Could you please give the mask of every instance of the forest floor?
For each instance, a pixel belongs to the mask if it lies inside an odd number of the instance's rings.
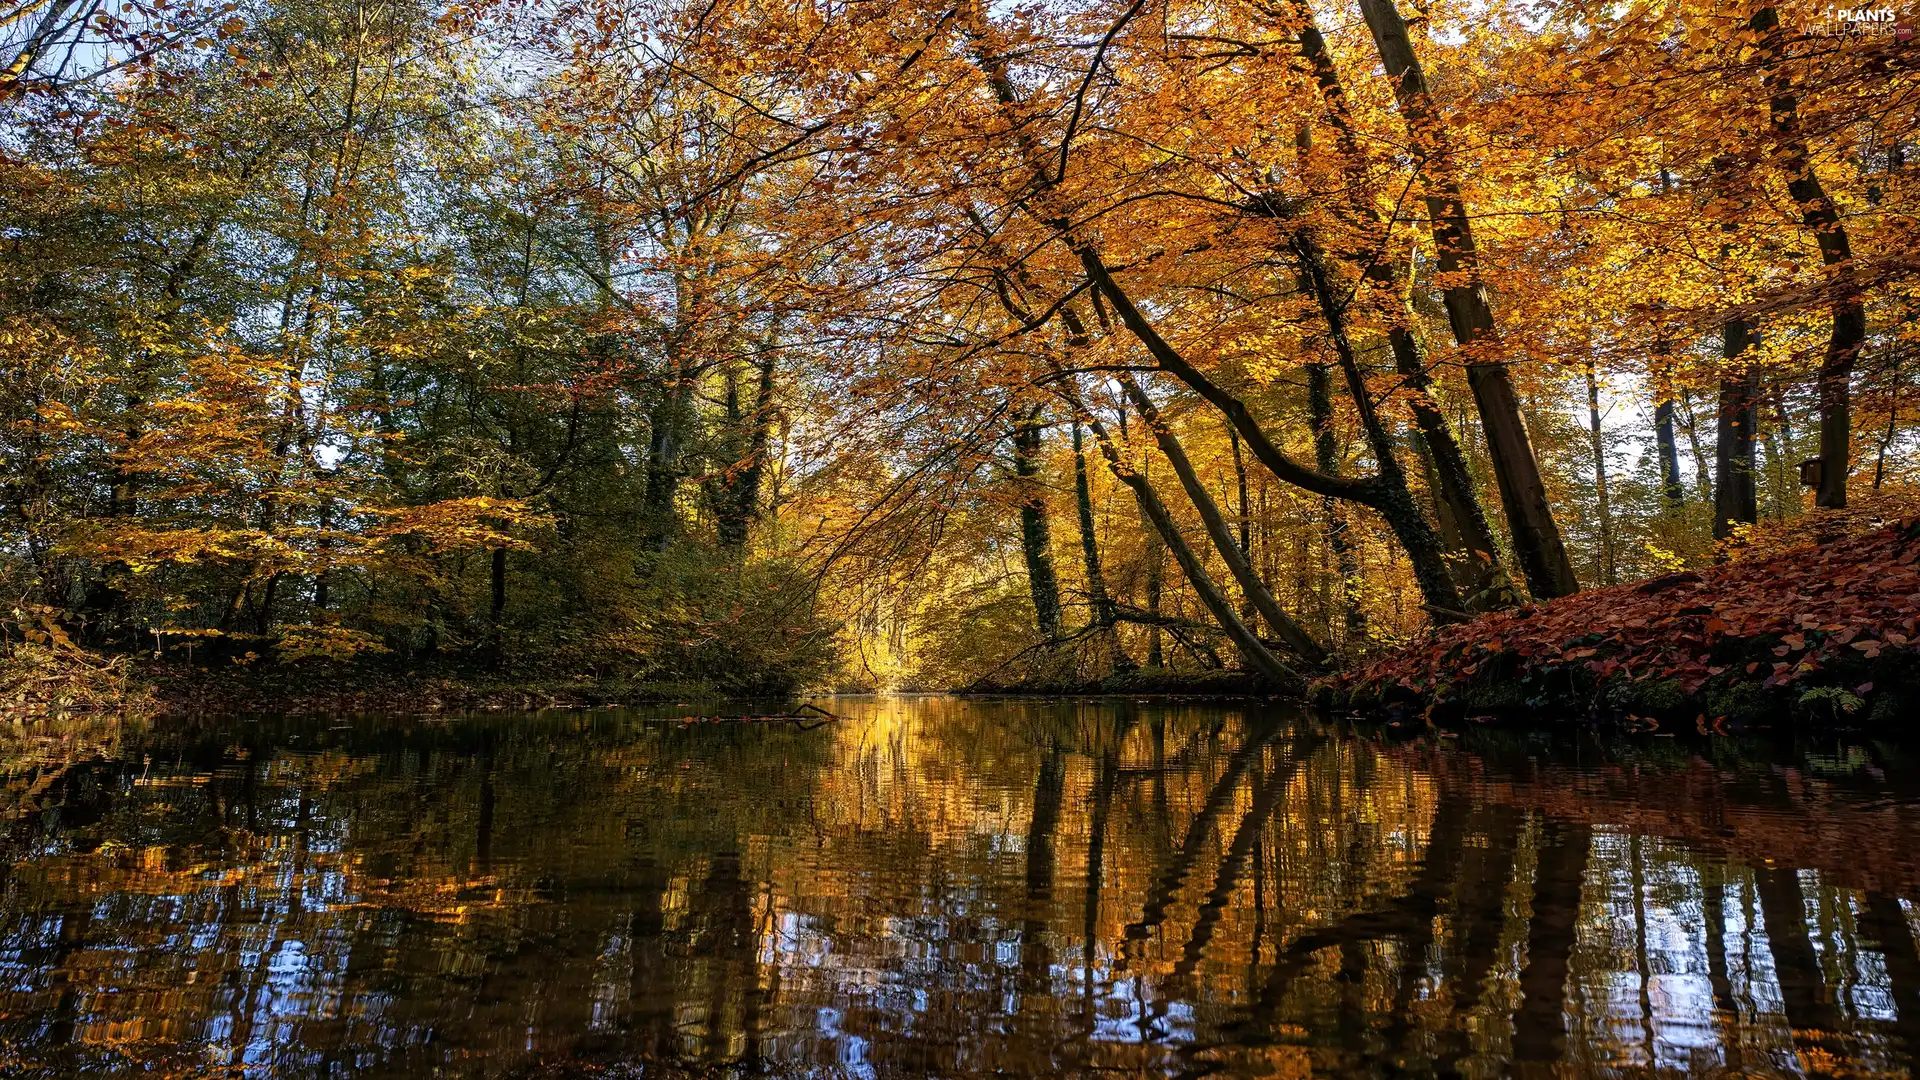
[[[1444,628],[1420,643],[1315,685],[1318,703],[1339,711],[1419,713],[1432,720],[1623,721],[1644,728],[1678,724],[1708,732],[1783,721],[1885,727],[1920,714],[1920,517],[1831,540],[1767,550],[1723,565],[1589,591]]]

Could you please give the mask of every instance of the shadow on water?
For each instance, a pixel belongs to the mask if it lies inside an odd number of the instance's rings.
[[[0,1075],[507,1076],[1309,1075],[1378,1076],[1912,1075],[1920,1041],[1920,769],[1903,747],[1848,738],[1695,740],[1474,732],[1457,739],[1392,739],[1325,726],[1288,712],[1219,706],[908,698],[840,700],[844,720],[809,731],[781,725],[685,725],[631,712],[451,720],[209,721],[145,728],[99,720],[17,725],[0,733]]]

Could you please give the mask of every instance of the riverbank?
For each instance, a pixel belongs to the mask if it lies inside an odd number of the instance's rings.
[[[1028,681],[1005,684],[980,683],[951,691],[959,696],[1020,696],[1043,697],[1132,696],[1205,699],[1268,699],[1285,696],[1298,700],[1308,691],[1305,678],[1284,686],[1243,670],[1175,671],[1153,668],[1142,668],[1089,680],[1071,681]]]
[[[1761,557],[1588,592],[1487,616],[1437,632],[1424,642],[1315,685],[1315,701],[1336,710],[1416,712],[1433,720],[1623,721],[1638,725],[1683,724],[1706,730],[1781,722],[1888,727],[1920,713],[1920,521],[1916,519],[1825,543],[1792,547]]]
[[[450,664],[404,670],[376,662],[311,661],[219,666],[123,655],[107,656],[70,646],[28,644],[0,660],[0,715],[24,716],[78,712],[110,712],[152,715],[233,715],[256,714],[341,715],[362,713],[427,714],[562,708],[606,708],[717,701],[730,697],[718,688],[698,683],[645,682],[616,678],[511,676]]]

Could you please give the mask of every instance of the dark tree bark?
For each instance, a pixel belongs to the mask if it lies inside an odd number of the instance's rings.
[[[1478,257],[1470,219],[1457,183],[1449,176],[1446,135],[1395,0],[1362,0],[1361,8],[1395,91],[1416,155],[1438,170],[1433,192],[1426,200],[1438,254],[1437,273],[1460,282],[1444,290],[1443,296],[1456,342],[1470,349],[1493,340],[1497,328],[1485,286],[1477,279]],[[1518,559],[1533,595],[1540,600],[1574,593],[1579,586],[1551,508],[1508,368],[1501,362],[1470,355],[1467,380],[1475,398]]]
[[[1850,237],[1816,172],[1798,126],[1798,99],[1786,67],[1787,36],[1774,7],[1762,7],[1749,22],[1766,59],[1764,86],[1769,95],[1774,155],[1801,216],[1802,226],[1815,236],[1831,292],[1829,338],[1819,376],[1821,476],[1816,491],[1816,506],[1843,509],[1847,502],[1847,480],[1851,462],[1851,380],[1854,363],[1866,337],[1866,313],[1854,275]]]
[[[1428,610],[1443,617],[1446,612],[1458,613],[1462,606],[1438,537],[1414,502],[1392,440],[1378,416],[1347,332],[1345,300],[1330,278],[1325,262],[1311,233],[1302,228],[1296,231],[1291,242],[1303,275],[1318,303],[1351,397],[1374,456],[1373,498],[1367,503],[1387,520],[1407,552]]]
[[[1148,520],[1182,569],[1198,597],[1236,646],[1248,667],[1265,677],[1281,683],[1293,682],[1294,674],[1280,662],[1239,616],[1187,543],[1152,485],[1127,463],[1108,435],[1103,424],[1079,402],[1077,391],[1069,390],[1076,412],[1093,433],[1112,474],[1133,491],[1143,516]]]
[[[1057,578],[1052,560],[1048,509],[1038,477],[1042,430],[1037,408],[1015,425],[1012,437],[1014,467],[1021,498],[1020,511],[1022,546],[1038,630],[1045,641],[1055,641],[1061,637],[1062,612]]]
[[[680,460],[687,414],[690,410],[691,382],[682,376],[676,376],[661,400],[651,411],[649,419],[649,438],[644,495],[647,546],[656,551],[665,551],[678,531],[678,512],[676,507],[683,470]]]
[[[1411,274],[1405,260],[1382,258],[1376,250],[1341,252],[1339,257],[1358,268],[1384,320],[1397,374],[1401,375],[1419,434],[1418,441],[1428,473],[1443,537],[1459,557],[1458,580],[1474,610],[1493,610],[1511,606],[1517,601],[1462,449],[1446,416],[1433,397],[1424,346],[1417,333],[1405,286]],[[1296,2],[1294,6],[1302,55],[1308,61],[1326,106],[1325,115],[1334,128],[1348,194],[1347,207],[1358,225],[1384,232],[1385,225],[1372,198],[1371,157],[1355,134],[1341,79],[1308,5]]]
[[[1249,563],[1258,566],[1253,557],[1248,478],[1237,430],[1230,425],[1227,428],[1234,471],[1237,497],[1237,541],[1241,554]],[[1249,598],[1242,605],[1242,618],[1251,621],[1256,613]]]
[[[1895,350],[1886,375],[1888,410],[1887,424],[1878,445],[1872,490],[1879,493],[1885,480],[1887,456],[1894,443],[1898,430],[1901,383],[1900,379],[1902,354]],[[1917,314],[1910,304],[1902,315],[1906,322],[1914,322]]]
[[[1743,356],[1759,342],[1753,322],[1737,319],[1726,322],[1723,333],[1723,356],[1728,363],[1720,381],[1717,421],[1714,494],[1715,498],[1714,539],[1726,540],[1738,524],[1754,524],[1757,520],[1757,493],[1755,481],[1755,452],[1759,393],[1758,374]]]
[[[1256,458],[1279,479],[1313,493],[1360,502],[1380,513],[1408,553],[1429,610],[1436,621],[1457,621],[1463,617],[1457,591],[1448,572],[1437,535],[1412,500],[1390,451],[1381,462],[1382,474],[1364,478],[1331,477],[1294,461],[1267,436],[1243,401],[1217,385],[1160,336],[1090,247],[1080,248],[1082,266],[1128,327],[1157,363],[1222,411],[1237,429]],[[1377,418],[1369,423],[1369,437],[1376,438]],[[1336,342],[1344,346],[1344,323]]]
[[[1662,391],[1662,396],[1655,398],[1654,423],[1663,497],[1670,510],[1679,510],[1685,503],[1685,490],[1679,474],[1679,462],[1673,415],[1673,402],[1667,391]]]
[[[756,377],[751,406],[743,404],[738,367],[730,365],[726,370],[724,407],[728,425],[726,442],[730,460],[721,462],[721,478],[712,499],[718,540],[723,547],[739,549],[747,544],[752,524],[759,515],[760,498],[773,420],[777,357],[775,340],[765,341],[752,367]]]
[[[490,604],[489,621],[497,633],[503,617],[507,594],[507,550],[503,548],[494,548],[490,554]]]
[[[1157,621],[1149,629],[1147,667],[1158,669],[1165,667],[1163,631],[1157,620],[1161,617],[1164,588],[1164,564],[1165,544],[1158,532],[1146,518],[1142,510],[1142,524],[1146,531],[1146,545],[1145,588],[1148,613]]]

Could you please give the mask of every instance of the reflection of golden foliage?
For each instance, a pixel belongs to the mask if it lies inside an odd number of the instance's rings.
[[[0,794],[0,820],[9,820],[33,809],[36,799],[74,763],[99,757],[110,757],[117,752],[129,721],[117,714],[96,712],[51,716],[15,717],[0,723]]]
[[[1301,1080],[1314,1074],[1312,1059],[1307,1047],[1279,1044],[1278,1046],[1221,1048],[1211,1049],[1195,1055],[1197,1061],[1215,1067],[1216,1071],[1235,1076],[1280,1078],[1284,1080]]]
[[[337,906],[343,909],[383,910],[403,910],[416,917],[435,922],[457,925],[469,923],[484,912],[521,911],[540,902],[534,889],[504,887],[496,875],[463,880],[406,878],[401,880],[381,879],[359,879],[354,900]]]

